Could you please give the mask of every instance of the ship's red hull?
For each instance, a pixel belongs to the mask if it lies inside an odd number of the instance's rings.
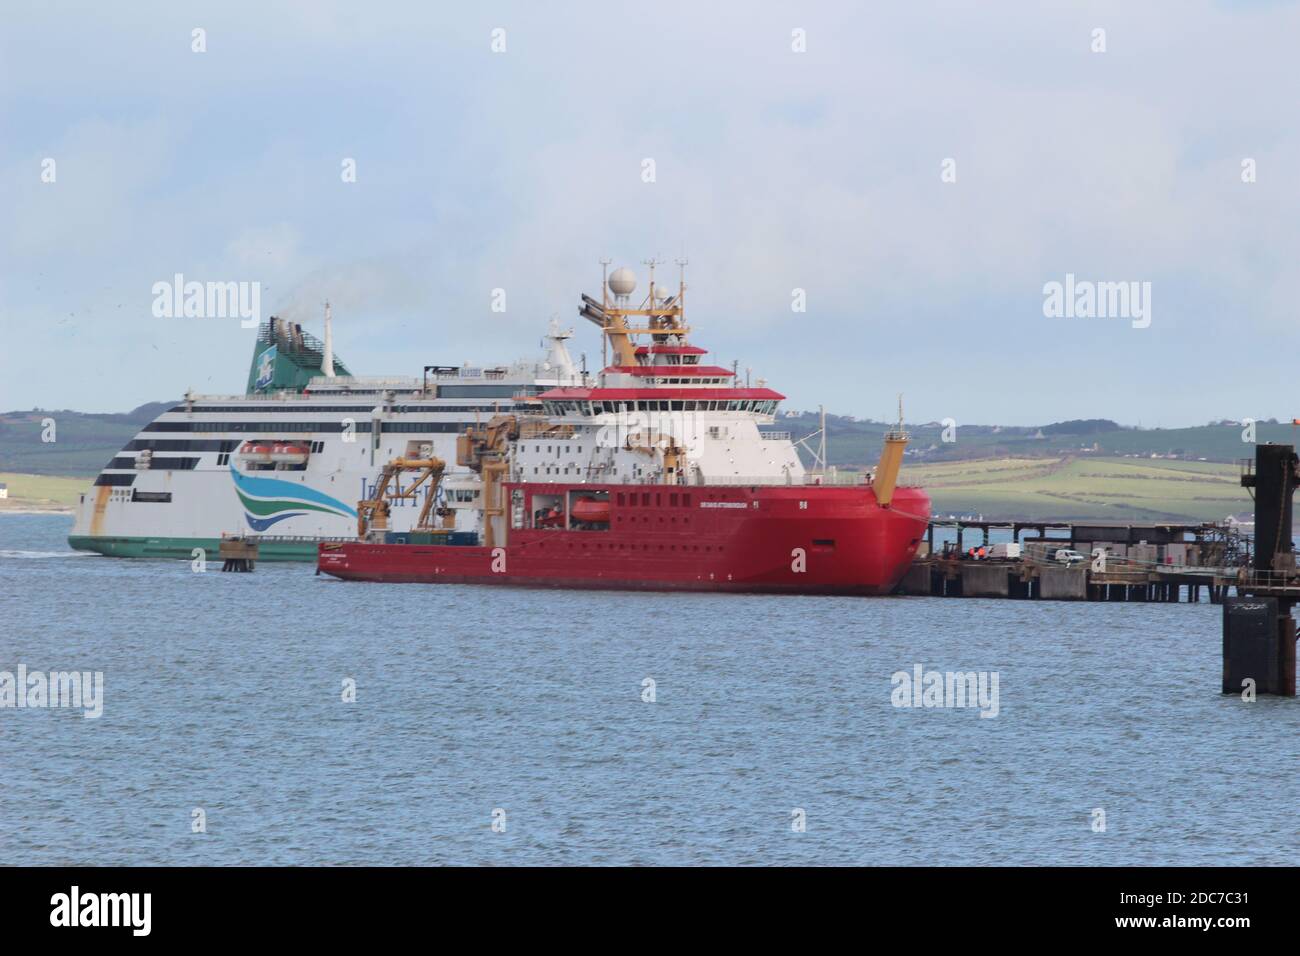
[[[527,494],[528,507],[517,510],[501,547],[323,542],[318,553],[318,571],[344,579],[384,582],[497,584],[538,587],[869,595],[890,594],[907,571],[926,528],[931,501],[919,488],[897,488],[890,508],[880,508],[869,486],[798,486],[506,485],[519,498]],[[610,511],[608,526],[581,530],[528,526],[534,495],[609,493]]]

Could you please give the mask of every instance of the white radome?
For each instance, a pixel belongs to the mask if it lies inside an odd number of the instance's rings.
[[[611,274],[608,280],[609,289],[615,296],[626,296],[631,294],[636,287],[636,276],[628,267],[620,267]]]

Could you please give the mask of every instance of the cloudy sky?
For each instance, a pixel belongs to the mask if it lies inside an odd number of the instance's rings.
[[[550,316],[578,327],[574,352],[600,353],[594,328],[574,316],[579,292],[598,294],[601,257],[636,268],[649,256],[690,258],[688,310],[696,341],[790,396],[787,405],[886,419],[902,391],[910,420],[1033,424],[1083,416],[1170,427],[1224,417],[1298,417],[1296,268],[1300,260],[1300,8],[1287,2],[689,3],[31,3],[8,0],[0,33],[0,407],[115,411],[184,393],[242,391],[254,335],[235,320],[154,318],[152,284],[171,279],[261,282],[263,312],[289,315],[319,332],[320,303],[334,301],[336,350],[358,374],[418,374],[423,363],[500,362],[532,354]],[[1080,280],[1151,282],[1150,327],[1136,329],[1127,318],[1045,317],[1043,286],[1070,273]],[[506,313],[491,311],[494,288],[506,289]],[[205,30],[206,52],[193,52],[193,29]],[[806,292],[806,312],[792,311],[794,289]],[[344,160],[356,161],[356,182],[343,182]]]

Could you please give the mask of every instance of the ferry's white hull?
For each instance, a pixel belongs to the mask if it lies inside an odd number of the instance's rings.
[[[270,426],[259,431],[186,431],[184,439],[172,439],[169,432],[141,432],[135,441],[185,441],[233,447],[231,452],[181,450],[174,457],[198,458],[193,468],[165,468],[159,455],[174,456],[164,445],[148,470],[108,469],[99,478],[122,484],[97,484],[82,495],[69,541],[74,548],[116,556],[192,558],[195,549],[214,550],[223,534],[260,535],[262,560],[313,560],[320,541],[356,538],[356,503],[371,493],[381,463],[408,453],[409,441],[432,446],[432,454],[454,464],[456,456],[456,431],[418,431],[422,422],[443,430],[454,424],[447,415],[395,415],[382,425],[404,431],[382,434],[377,448],[372,448],[371,434],[355,433],[348,442],[340,432],[338,415],[320,421],[322,431],[276,432],[275,421],[299,424],[324,417],[298,406],[270,415],[260,412],[238,416],[265,422]],[[239,461],[238,449],[251,437],[284,438],[318,443],[304,470],[253,471]],[[393,501],[390,525],[394,531],[407,530],[414,522],[427,492],[421,487],[413,498]],[[177,420],[199,422],[180,413],[167,413],[154,424]],[[456,513],[461,522],[472,516],[466,511]],[[448,477],[465,474],[452,466]]]

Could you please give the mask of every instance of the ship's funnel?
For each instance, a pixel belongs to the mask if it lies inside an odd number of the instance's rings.
[[[325,308],[322,367],[322,374],[326,377],[335,377],[332,342],[332,320],[330,304],[326,301]]]
[[[558,321],[551,319],[548,337],[551,344],[546,360],[548,367],[554,374],[556,379],[563,385],[571,384],[579,380],[577,370],[565,345],[565,340],[572,336],[572,330],[565,331],[560,328]]]

